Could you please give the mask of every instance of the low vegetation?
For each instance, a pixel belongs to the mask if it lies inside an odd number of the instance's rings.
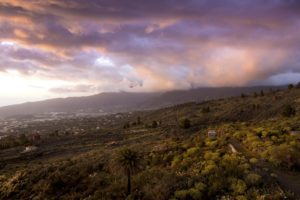
[[[54,131],[46,122],[41,122],[23,130],[25,135],[19,136],[11,136],[0,140],[1,148],[0,183],[0,199],[84,199],[88,200],[97,199],[130,199],[161,200],[170,199],[175,200],[224,199],[250,200],[255,199],[297,199],[298,192],[296,182],[290,177],[299,178],[300,174],[300,91],[297,87],[293,87],[288,90],[280,91],[265,91],[254,94],[242,94],[241,97],[236,97],[200,103],[190,103],[152,111],[135,112],[124,117],[107,116],[95,118],[75,119],[71,122],[57,120]],[[41,137],[38,143],[34,143],[28,139],[29,131],[37,129],[41,132]],[[70,130],[68,134],[62,128],[70,126],[80,126],[81,133],[76,134]],[[36,145],[38,150],[28,153],[21,153],[26,145]],[[207,136],[208,130],[215,130],[217,136]]]

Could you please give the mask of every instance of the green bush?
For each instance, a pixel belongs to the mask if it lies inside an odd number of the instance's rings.
[[[257,174],[253,173],[251,173],[247,175],[245,179],[245,180],[247,184],[247,185],[251,186],[255,186],[259,184],[261,181],[261,176]]]
[[[247,188],[247,187],[246,183],[242,180],[238,179],[232,179],[230,186],[230,188],[236,196],[237,195],[244,194]]]
[[[189,148],[185,154],[186,157],[192,157],[199,153],[200,152],[200,148],[196,147],[191,147],[193,148]]]

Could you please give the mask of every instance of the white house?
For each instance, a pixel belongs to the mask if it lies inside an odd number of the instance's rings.
[[[217,132],[214,130],[209,130],[208,133],[208,137],[211,138],[216,138],[217,136]]]
[[[35,146],[27,146],[26,148],[25,146],[25,150],[21,153],[26,153],[30,152],[35,151],[39,148]]]

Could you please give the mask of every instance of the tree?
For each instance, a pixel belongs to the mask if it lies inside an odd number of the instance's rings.
[[[246,98],[246,96],[243,92],[241,95],[241,98]]]
[[[203,107],[202,109],[202,113],[209,113],[210,111],[210,107],[209,106],[207,107]]]
[[[285,117],[291,117],[295,115],[296,113],[296,109],[291,105],[287,105],[283,108],[282,115]]]
[[[294,85],[293,84],[289,84],[288,87],[288,89],[293,89],[294,87]]]
[[[25,134],[20,134],[19,139],[18,137],[18,141],[20,145],[24,145],[29,143],[29,141]]]
[[[183,129],[187,129],[191,127],[191,123],[189,119],[186,118],[181,121],[181,126]]]
[[[157,121],[153,121],[152,124],[152,128],[157,128],[158,124]]]
[[[140,155],[136,152],[130,149],[124,149],[120,151],[118,156],[117,158],[117,162],[123,170],[124,172],[127,176],[127,195],[130,195],[131,191],[131,175],[137,171],[140,167],[141,161],[142,160]]]
[[[137,125],[140,125],[142,123],[141,120],[140,116],[138,116],[137,119]]]
[[[262,89],[260,92],[260,96],[264,96],[264,91]]]
[[[258,96],[257,92],[254,92],[253,96],[256,97]]]
[[[132,126],[136,126],[137,124],[137,122],[132,122]]]
[[[130,123],[128,122],[126,122],[123,126],[124,129],[130,128]]]

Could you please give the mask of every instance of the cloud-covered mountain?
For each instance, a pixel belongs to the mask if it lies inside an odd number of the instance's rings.
[[[271,89],[281,88],[279,87],[264,86],[262,87],[242,87],[236,88],[232,87],[212,88],[200,88],[188,90],[179,90],[160,93],[130,93],[126,92],[112,93],[103,93],[91,96],[62,98],[21,104],[2,107],[0,109],[0,116],[5,117],[19,115],[39,114],[53,112],[65,112],[74,113],[78,112],[95,113],[102,111],[108,113],[129,111],[158,108],[189,102],[199,102],[207,100],[222,98],[240,95],[241,93],[250,94],[254,92],[258,92],[262,90],[267,91]]]

